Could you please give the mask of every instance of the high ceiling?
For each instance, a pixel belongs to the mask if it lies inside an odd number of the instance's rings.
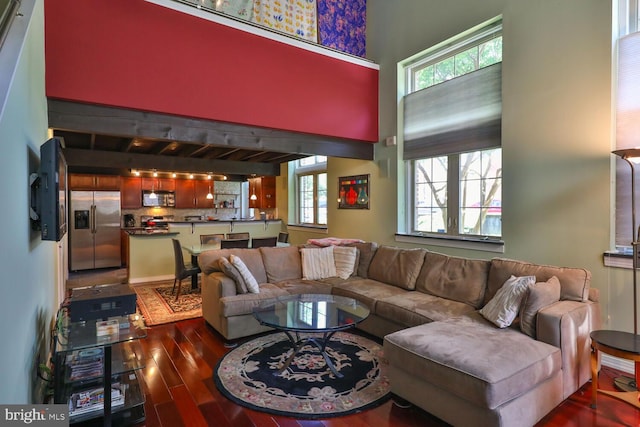
[[[320,155],[366,159],[373,159],[373,144],[348,140],[226,123],[210,121],[48,99],[49,125],[55,135],[64,138],[64,152],[71,172],[102,173],[126,175],[133,169],[184,172],[225,174],[234,179],[243,179],[251,175],[279,175],[282,163],[313,155]]]

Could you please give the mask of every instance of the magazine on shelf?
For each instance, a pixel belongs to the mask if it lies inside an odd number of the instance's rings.
[[[93,348],[91,349],[77,350],[68,354],[66,362],[69,369],[69,379],[72,381],[82,380],[94,378],[101,376],[103,372],[104,352],[104,348]]]
[[[92,388],[75,392],[70,396],[69,403],[69,416],[75,416],[97,411],[102,411],[104,408],[104,388],[102,387]],[[124,389],[118,382],[112,385],[111,392],[111,404],[112,408],[123,405],[125,400]]]

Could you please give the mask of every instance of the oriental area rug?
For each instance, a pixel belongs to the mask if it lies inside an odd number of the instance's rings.
[[[202,303],[200,289],[190,291],[191,282],[183,281],[181,295],[177,302],[175,299],[175,294],[171,293],[174,282],[166,282],[136,285],[131,286],[137,294],[137,302],[138,308],[143,317],[146,326],[151,326],[173,322],[202,316]]]
[[[336,369],[344,378],[339,378],[332,373],[318,349],[313,344],[304,344],[287,369],[277,374],[291,353],[291,343],[284,333],[277,332],[251,340],[230,351],[219,361],[214,374],[215,384],[222,394],[237,404],[262,412],[306,419],[316,419],[347,415],[377,406],[390,398],[390,387],[387,374],[388,364],[383,356],[381,345],[365,337],[341,332],[335,334],[327,346],[327,352]]]

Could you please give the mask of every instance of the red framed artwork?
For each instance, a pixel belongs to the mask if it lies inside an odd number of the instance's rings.
[[[368,175],[360,175],[339,177],[338,202],[338,209],[369,209],[370,191],[370,176]]]

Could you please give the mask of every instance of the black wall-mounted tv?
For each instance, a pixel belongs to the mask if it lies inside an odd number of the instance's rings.
[[[40,148],[40,157],[41,161],[39,171],[39,188],[40,210],[39,214],[42,240],[58,241],[65,235],[67,228],[67,164],[62,151],[63,144],[61,138],[54,137],[46,141]]]

